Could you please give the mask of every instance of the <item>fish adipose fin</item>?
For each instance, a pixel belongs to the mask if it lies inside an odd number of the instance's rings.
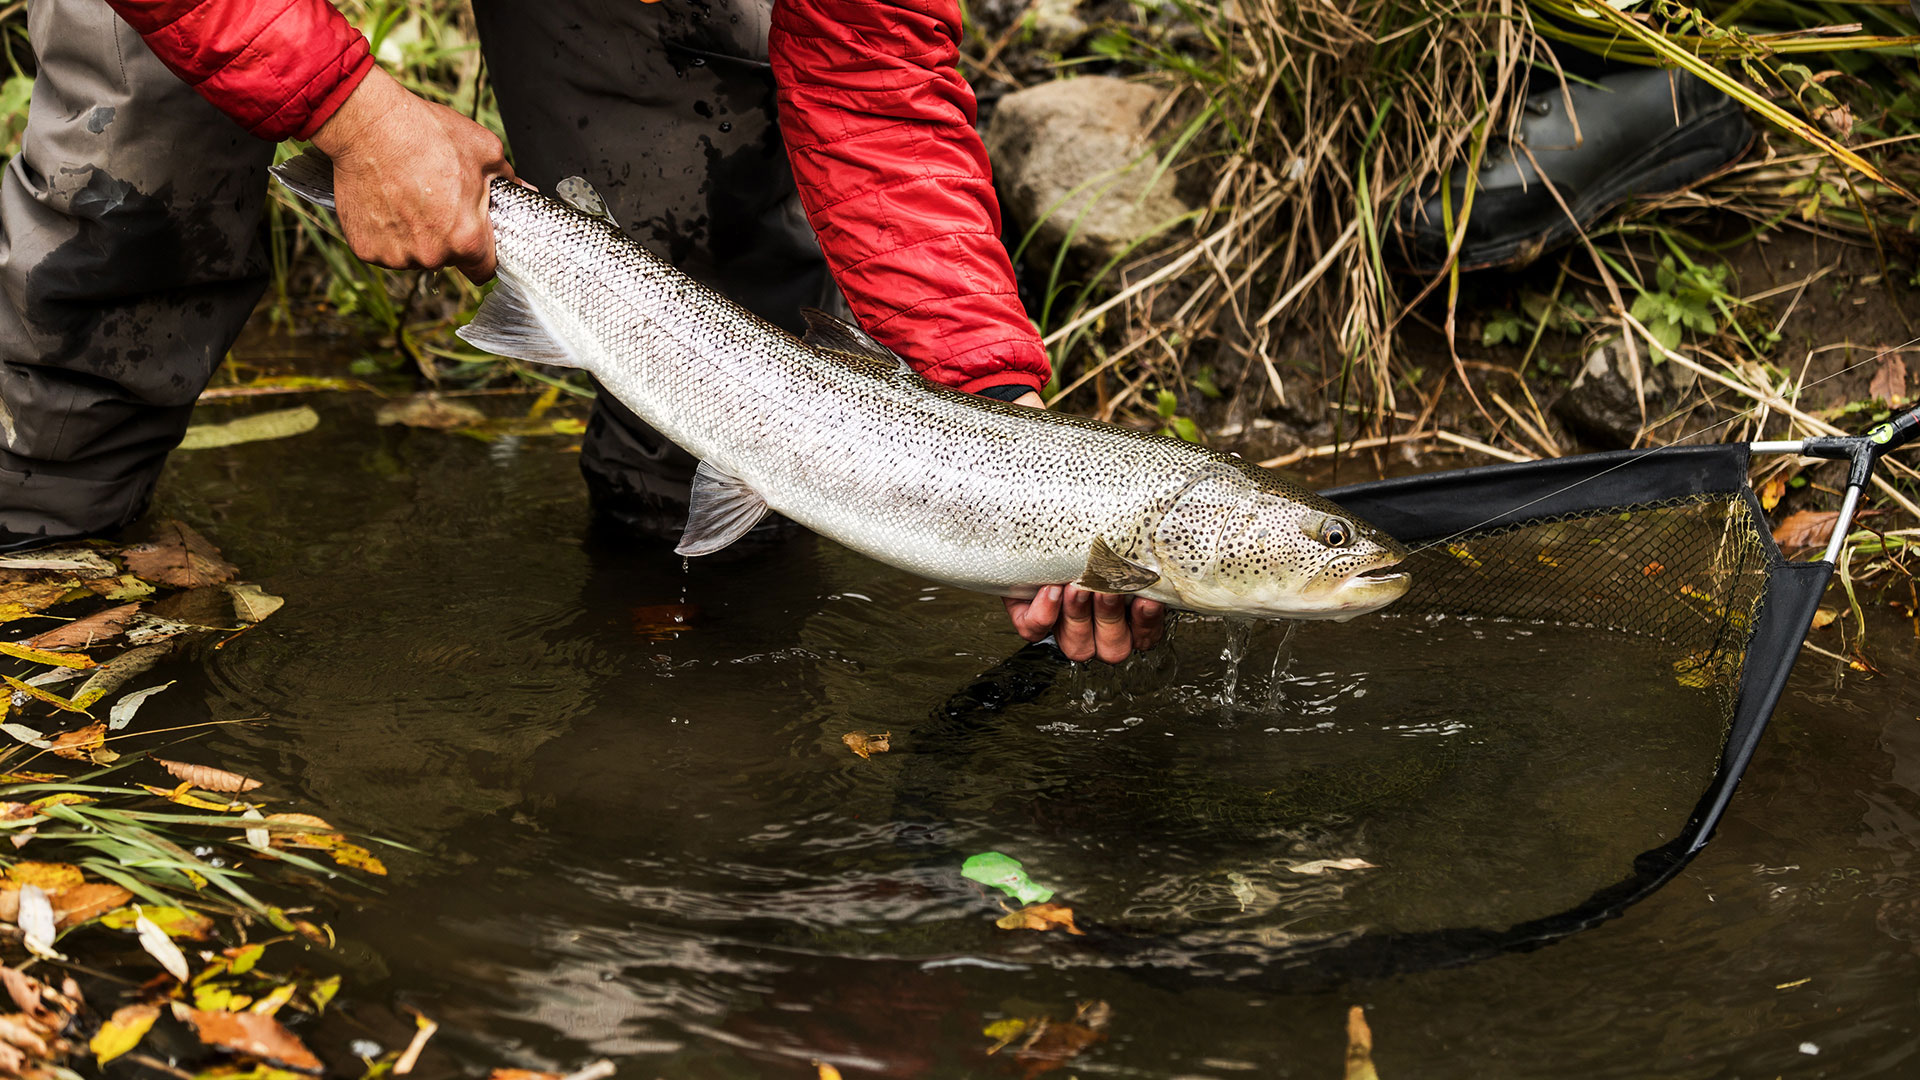
[[[697,467],[692,479],[688,521],[676,553],[685,556],[699,556],[719,551],[734,543],[754,527],[769,510],[768,504],[742,480],[723,472],[703,460]]]
[[[555,195],[565,204],[582,213],[618,227],[618,223],[609,210],[604,200],[584,177],[570,176],[559,181],[554,188]]]
[[[271,167],[270,171],[281,184],[300,197],[330,209],[335,208],[333,169],[330,158],[316,150],[310,148],[285,162]]]
[[[1160,580],[1160,573],[1117,554],[1103,538],[1096,536],[1091,546],[1085,571],[1078,584],[1084,589],[1105,593],[1132,593],[1148,587]]]
[[[802,339],[803,343],[820,349],[830,350],[879,363],[889,371],[912,372],[905,360],[857,327],[818,309],[807,307],[800,309],[808,328]]]
[[[562,366],[580,366],[567,349],[542,323],[517,286],[503,275],[482,303],[471,322],[456,330],[456,335],[476,347],[495,354],[533,362]]]

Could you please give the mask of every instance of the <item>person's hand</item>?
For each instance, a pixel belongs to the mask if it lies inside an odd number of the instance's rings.
[[[333,160],[337,209],[344,235],[356,255],[369,262],[394,269],[455,267],[477,284],[493,276],[495,265],[492,230],[487,212],[489,179],[514,176],[498,137],[451,109],[414,95],[376,67],[314,136],[313,144]]]
[[[1044,586],[1029,600],[1005,598],[1006,609],[1016,632],[1026,641],[1037,642],[1052,634],[1058,647],[1070,660],[1083,661],[1096,657],[1109,663],[1120,663],[1134,651],[1149,650],[1165,636],[1166,606],[1156,601],[1130,596],[1095,593],[1070,583]],[[1044,401],[1038,393],[1027,393],[1013,403],[1044,409]]]

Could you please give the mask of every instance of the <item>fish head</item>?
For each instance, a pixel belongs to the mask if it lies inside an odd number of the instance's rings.
[[[1252,466],[1216,470],[1190,484],[1160,518],[1153,529],[1152,548],[1165,591],[1178,595],[1177,604],[1190,610],[1266,618],[1344,620],[1382,608],[1402,596],[1411,585],[1411,574],[1393,570],[1409,553],[1403,544],[1316,494]]]

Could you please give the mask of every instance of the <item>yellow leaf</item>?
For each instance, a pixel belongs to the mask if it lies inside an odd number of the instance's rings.
[[[96,797],[70,792],[61,792],[31,801],[28,805],[36,809],[62,805],[78,805],[96,802]]]
[[[29,861],[23,861],[7,867],[6,878],[17,886],[36,885],[49,895],[83,884],[84,878],[80,869],[70,864]]]
[[[842,1074],[831,1064],[815,1061],[817,1072],[817,1080],[842,1080]]]
[[[1818,608],[1811,622],[1811,629],[1820,629],[1832,623],[1839,617],[1839,613],[1836,609],[1828,608]]]
[[[230,987],[216,983],[196,987],[194,991],[194,1007],[205,1012],[229,1012],[243,1010],[253,1002],[253,997],[237,993]]]
[[[994,1040],[994,1044],[985,1052],[989,1055],[995,1054],[1026,1032],[1029,1026],[1029,1021],[1018,1018],[1008,1018],[991,1023],[983,1029],[982,1034]]]
[[[3,681],[14,689],[31,697],[63,710],[77,713],[91,717],[87,709],[65,698],[31,685],[11,676],[0,676]]]
[[[323,1011],[337,993],[341,984],[341,976],[333,975],[315,982],[308,990],[308,995],[313,1004],[316,1013]]]
[[[213,931],[214,923],[207,916],[181,908],[169,906],[143,906],[137,910],[129,908],[109,912],[99,920],[102,925],[112,929],[133,929],[142,914],[170,937],[203,940]]]
[[[99,1064],[103,1065],[137,1046],[159,1016],[159,1006],[150,1004],[137,1004],[123,1007],[115,1011],[89,1042],[89,1047]]]
[[[250,1011],[256,1013],[272,1016],[291,999],[298,987],[292,983],[287,983],[278,987],[252,1005]]]
[[[259,943],[252,943],[222,952],[228,958],[228,970],[235,974],[243,974],[253,969],[263,953],[266,945]]]
[[[327,853],[338,865],[382,876],[387,875],[387,870],[382,862],[367,849],[337,837],[337,842],[326,846]]]
[[[248,804],[231,801],[223,803],[201,798],[191,793],[192,783],[184,782],[172,789],[144,784],[138,785],[145,790],[177,804],[192,808],[222,812],[240,812],[245,810]]]
[[[44,651],[4,642],[0,642],[0,654],[35,663],[46,665],[77,669],[87,669],[95,666],[95,662],[85,655],[76,653],[57,653]]]

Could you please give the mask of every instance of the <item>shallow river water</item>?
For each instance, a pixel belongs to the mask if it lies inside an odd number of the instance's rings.
[[[384,891],[333,916],[350,1005],[309,1038],[337,1061],[350,1039],[405,1040],[401,1029],[355,1018],[415,1007],[442,1025],[420,1076],[515,1065],[570,1070],[603,1055],[635,1078],[812,1077],[818,1059],[853,1077],[1029,1076],[983,1029],[1004,1018],[1072,1018],[1077,1003],[1106,1002],[1105,1036],[1051,1076],[1340,1077],[1348,1007],[1365,1006],[1385,1078],[1920,1076],[1920,650],[1903,624],[1876,623],[1872,649],[1884,675],[1837,674],[1832,661],[1805,654],[1716,840],[1678,879],[1619,918],[1546,947],[1453,966],[1358,978],[1341,974],[1340,947],[1360,935],[1505,925],[1557,913],[1627,874],[1634,856],[1677,832],[1720,750],[1717,709],[1634,642],[1550,626],[1395,618],[1245,630],[1188,619],[1163,648],[1118,670],[1019,657],[997,600],[930,586],[813,538],[713,557],[687,568],[663,546],[593,539],[573,458],[552,441],[493,443],[374,425],[365,401],[331,400],[319,431],[289,440],[175,455],[161,498],[287,606],[148,706],[179,721],[269,716],[204,738],[206,760],[261,777],[294,808],[399,844]],[[1085,938],[996,929],[997,902],[958,872],[967,855],[1011,854],[1092,930]],[[840,741],[847,731],[892,732],[892,751],[862,761]],[[1306,873],[1319,860],[1359,860],[1371,866]]]

